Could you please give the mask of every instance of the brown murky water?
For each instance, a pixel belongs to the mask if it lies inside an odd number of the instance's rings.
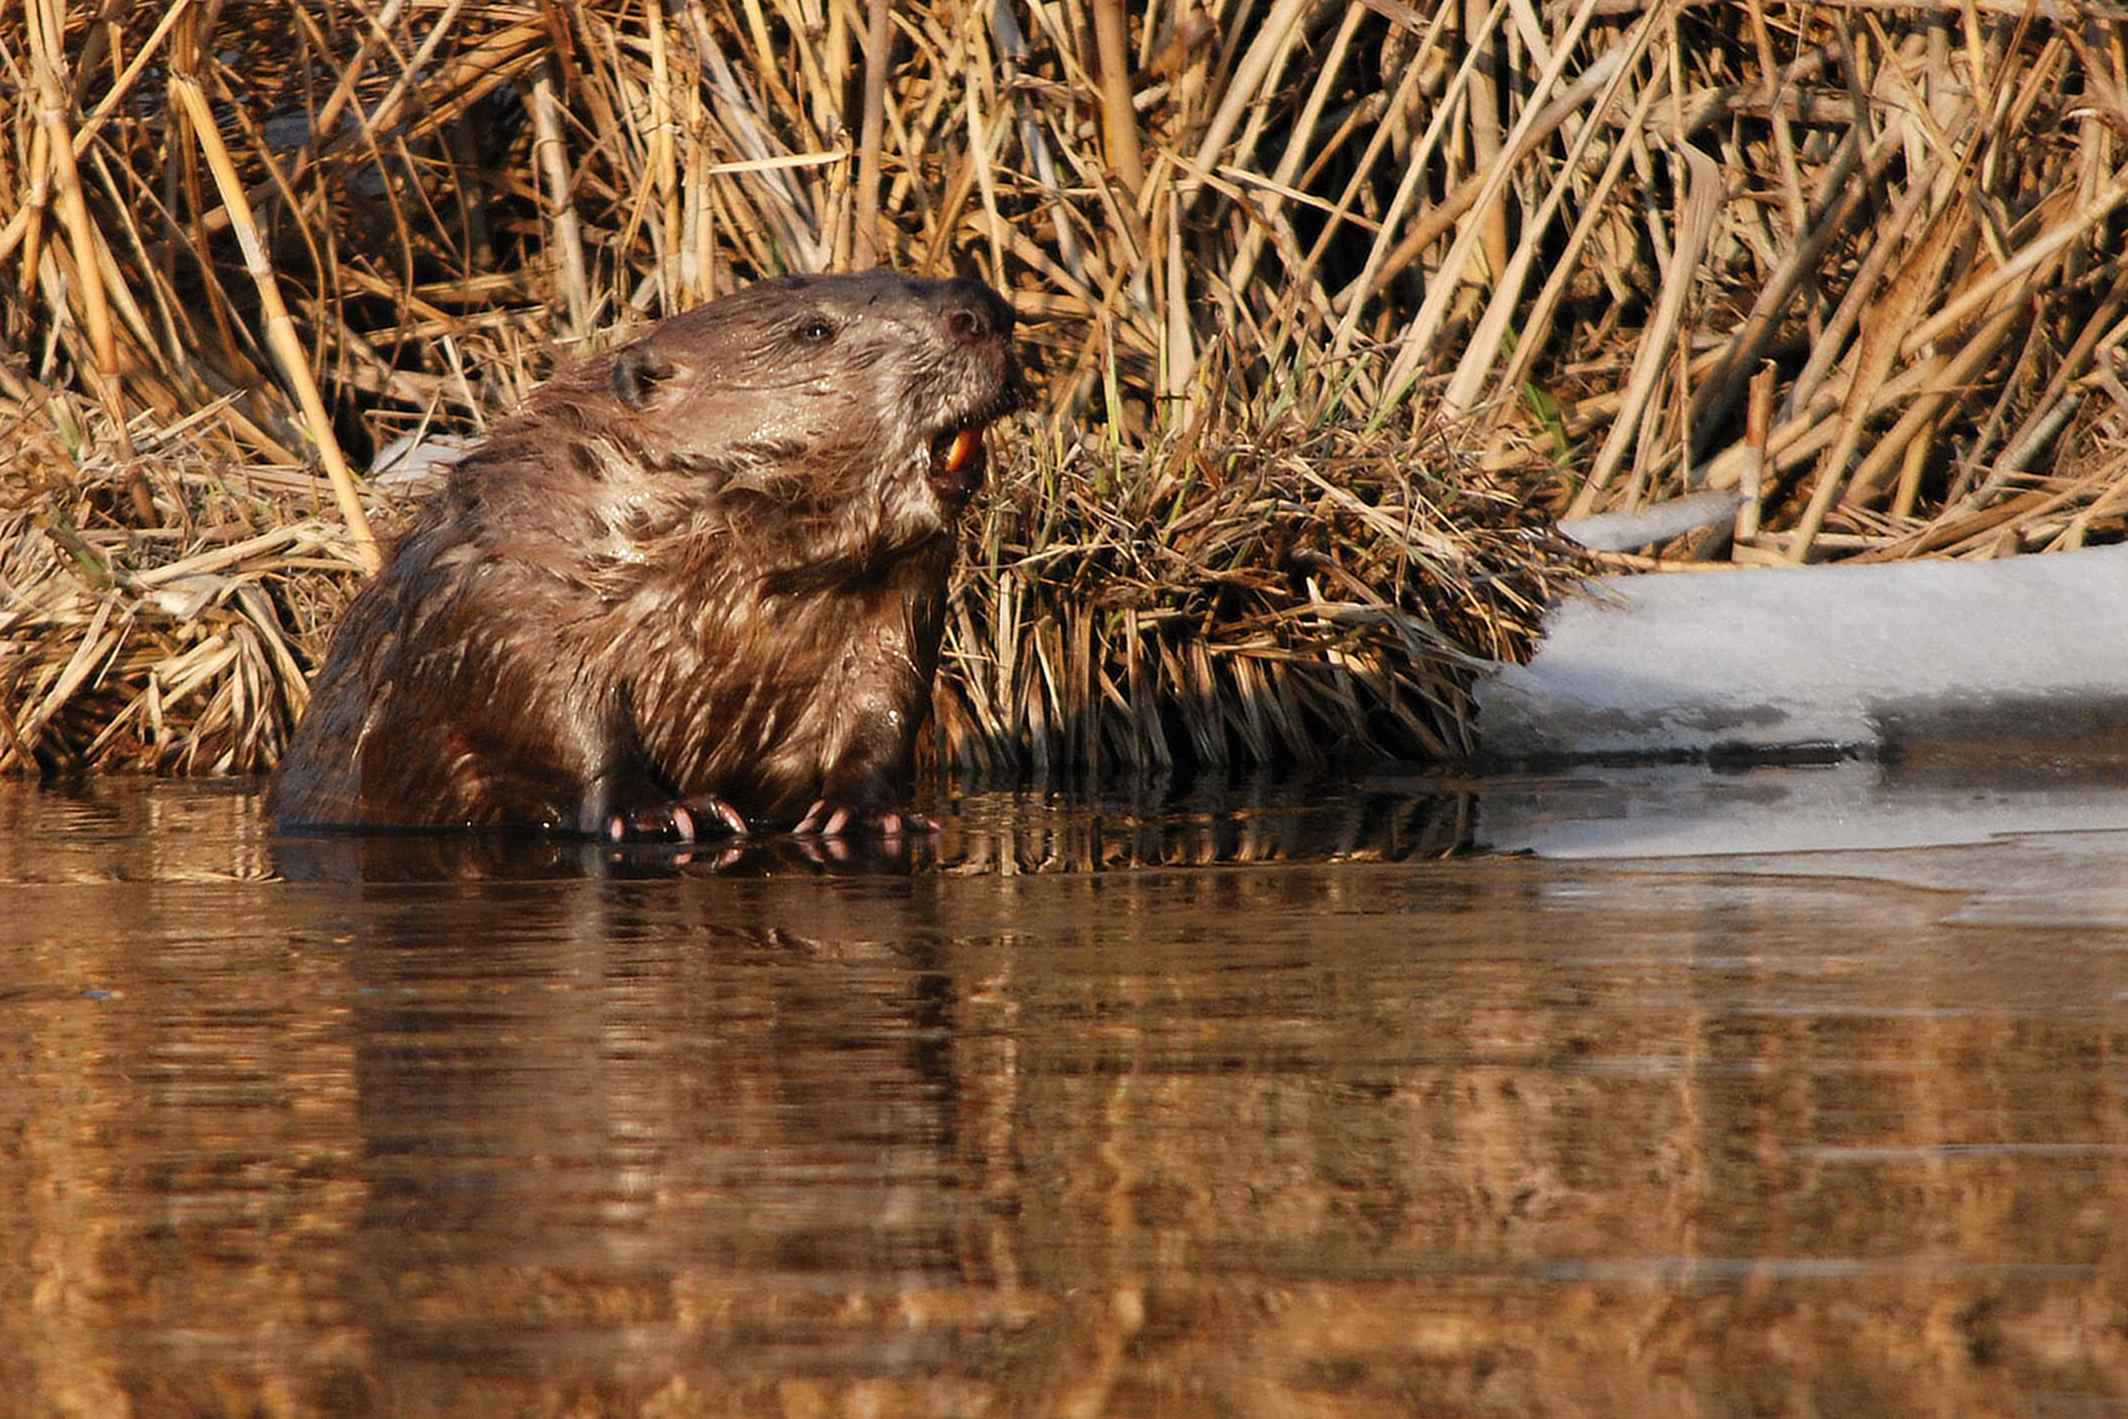
[[[1469,831],[1471,799],[1348,790],[1148,804],[972,798],[921,862],[815,861],[786,847],[730,863],[493,845],[327,842],[274,853],[248,789],[115,782],[78,794],[0,789],[0,1413],[27,1415],[1234,1416],[2128,1414],[2128,979],[2128,834],[2032,834],[1950,848],[1612,863],[1431,855]],[[1650,815],[1528,783],[1497,789],[1504,839]]]

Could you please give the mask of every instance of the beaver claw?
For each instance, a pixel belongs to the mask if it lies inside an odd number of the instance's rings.
[[[822,798],[814,802],[793,830],[795,836],[840,837],[853,830],[872,829],[886,839],[935,833],[937,825],[924,815],[904,812],[887,812],[874,815],[865,814],[845,804]]]
[[[643,838],[675,839],[684,844],[701,841],[698,819],[712,819],[734,835],[746,835],[749,827],[742,815],[720,798],[704,794],[628,812],[615,812],[608,817],[604,836],[612,842]]]

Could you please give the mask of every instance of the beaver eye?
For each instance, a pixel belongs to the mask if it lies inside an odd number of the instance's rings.
[[[801,340],[809,344],[823,344],[832,338],[835,333],[835,326],[824,318],[816,316],[806,320],[798,329],[798,334]]]

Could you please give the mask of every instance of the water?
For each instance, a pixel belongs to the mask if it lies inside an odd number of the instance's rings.
[[[980,797],[956,804],[938,846],[911,863],[772,848],[729,861],[504,844],[326,843],[276,855],[251,786],[103,782],[75,794],[0,787],[0,1413],[28,1415],[956,1415],[1171,1416],[2128,1414],[2128,837],[2044,829],[2050,792],[2068,829],[2095,812],[2088,787],[1903,788],[1855,770],[1721,777],[1685,772],[1466,785],[1427,780],[1139,802]],[[1756,853],[1721,801],[1793,829],[1811,801],[1837,819],[1939,814],[1957,793],[2013,802],[2019,833],[1943,847]],[[1683,820],[1737,856],[1609,860],[1437,855],[1469,836],[1597,858]]]

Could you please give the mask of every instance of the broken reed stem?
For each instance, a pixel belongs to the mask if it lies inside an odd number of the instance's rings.
[[[198,83],[188,75],[171,75],[168,88],[185,109],[224,204],[265,314],[267,339],[301,405],[306,424],[363,567],[372,574],[381,569],[382,558],[350,470],[342,452],[301,343],[280,292],[241,183]]]
[[[550,259],[568,311],[564,334],[576,338],[588,334],[591,304],[581,229],[575,206],[568,158],[550,61],[539,68],[529,83],[528,106],[534,123],[536,164],[546,192],[547,226],[552,238]]]
[[[1145,173],[1139,145],[1136,115],[1131,101],[1130,68],[1122,0],[1092,0],[1102,102],[1102,124],[1105,153],[1134,208],[1144,186]]]
[[[16,221],[10,228],[24,244],[19,286],[27,293],[37,288],[37,272],[41,264],[46,218],[49,208],[52,165],[46,152],[49,142],[49,130],[39,123],[32,134],[29,156],[28,188]]]
[[[1766,474],[1771,466],[1768,449],[1774,410],[1774,384],[1778,369],[1771,361],[1765,361],[1749,380],[1746,446],[1752,453],[1740,481],[1741,502],[1736,514],[1733,537],[1736,542],[1751,543],[1759,534]]]
[[[888,67],[887,47],[890,35],[890,0],[869,0],[867,32],[864,46],[865,66],[856,202],[854,216],[853,249],[857,270],[882,265],[885,247],[880,226],[880,203],[883,165],[881,153]]]
[[[38,145],[56,182],[60,211],[74,259],[74,287],[82,301],[82,312],[94,358],[96,392],[109,417],[123,457],[131,458],[133,451],[119,378],[119,362],[94,228],[86,205],[67,121],[68,91],[61,69],[60,36],[52,32],[56,18],[45,13],[44,0],[27,0],[26,14],[31,17],[31,37],[42,141]]]

